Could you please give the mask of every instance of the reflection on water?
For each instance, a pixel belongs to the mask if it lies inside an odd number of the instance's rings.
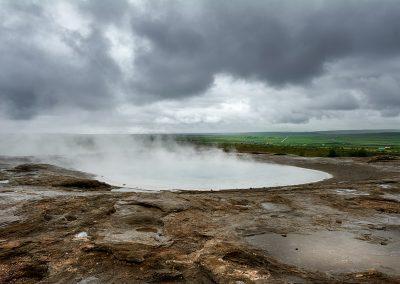
[[[335,192],[339,195],[350,195],[361,196],[365,195],[366,196],[370,194],[368,193],[352,189],[336,189]]]
[[[239,158],[235,155],[216,150],[198,152],[191,150],[162,151],[155,149],[155,153],[151,151],[144,153],[133,153],[111,158],[103,158],[102,156],[80,157],[75,161],[75,168],[95,174],[111,184],[137,189],[158,190],[182,189],[193,190],[212,190],[267,187],[300,184],[319,181],[330,177],[328,173],[296,167],[257,162],[248,158]]]
[[[362,271],[370,269],[375,269],[390,274],[398,274],[400,271],[400,237],[399,232],[387,232],[387,237],[390,241],[387,245],[375,244],[366,241],[355,239],[353,234],[348,232],[334,231],[320,231],[307,234],[290,234],[283,236],[279,234],[269,233],[247,237],[246,239],[250,244],[265,250],[269,254],[275,257],[282,262],[309,270],[336,273],[346,273]]]

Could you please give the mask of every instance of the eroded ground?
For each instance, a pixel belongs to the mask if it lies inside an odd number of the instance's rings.
[[[32,164],[29,158],[0,158],[0,282],[31,283],[35,282],[54,283],[141,283],[145,282],[186,283],[246,283],[369,282],[400,283],[400,161],[396,159],[337,159],[258,155],[256,158],[326,171],[334,175],[332,179],[313,184],[266,189],[214,192],[177,192],[145,193],[113,192],[109,185],[92,180],[89,175],[48,165]]]

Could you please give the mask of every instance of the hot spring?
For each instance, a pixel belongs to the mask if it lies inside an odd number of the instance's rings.
[[[329,175],[323,172],[295,167],[253,161],[251,158],[239,157],[219,151],[205,151],[188,153],[175,152],[153,153],[137,153],[114,159],[103,159],[102,155],[89,158],[79,158],[76,169],[96,174],[102,180],[114,185],[145,190],[169,190],[173,189],[202,190],[213,190],[266,187],[300,184],[318,181],[329,177]]]
[[[32,155],[41,161],[94,174],[98,179],[124,188],[120,190],[215,190],[254,188],[280,186],[300,184],[315,182],[332,177],[324,172],[296,167],[256,161],[250,156],[224,152],[218,149],[200,149],[187,145],[179,145],[170,139],[151,139],[126,135],[100,135],[78,136],[45,136],[25,138],[17,143],[11,141],[8,148],[2,147],[1,154],[12,155]],[[12,144],[19,145],[17,152],[13,152]]]

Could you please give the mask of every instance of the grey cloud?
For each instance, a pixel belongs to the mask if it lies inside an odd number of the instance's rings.
[[[121,21],[130,9],[131,8],[129,2],[126,0],[87,0],[85,1],[77,1],[78,8],[84,13],[91,15],[95,19],[97,24],[103,23],[106,24],[112,23],[117,24],[121,22]]]
[[[310,119],[310,114],[308,113],[292,112],[294,113],[281,113],[275,120],[276,123],[281,123],[300,124],[305,123],[309,121]]]
[[[366,96],[368,105],[375,110],[377,108],[382,110],[382,114],[385,116],[395,116],[399,115],[400,111],[400,74],[397,76],[381,76],[372,80],[366,83],[363,88]]]
[[[312,101],[309,107],[314,110],[342,110],[347,111],[356,109],[360,107],[360,103],[358,99],[352,94],[348,92],[338,91],[334,91],[327,94],[320,94],[318,98]]]
[[[326,63],[353,56],[382,58],[400,54],[400,3],[396,1],[301,1],[273,1],[202,1],[200,7],[196,5],[196,10],[189,13],[180,11],[190,9],[190,4],[177,2],[173,6],[168,2],[153,2],[145,13],[135,15],[132,22],[133,31],[151,42],[152,48],[139,52],[135,63],[141,73],[136,84],[141,91],[162,97],[177,97],[203,92],[213,81],[214,74],[225,73],[249,80],[255,79],[280,87],[289,84],[306,84],[312,79],[322,74]],[[151,18],[152,11],[157,11],[156,16]]]
[[[387,117],[394,116],[398,116],[400,112],[400,56],[392,56],[378,61],[373,58],[364,59],[360,58],[354,58],[343,60],[330,69],[329,73],[319,79],[315,80],[312,88],[314,103],[318,106],[325,108],[320,104],[325,104],[332,109],[340,109],[345,110],[346,106],[350,111],[351,107],[363,109],[378,110],[383,115]],[[335,108],[334,105],[338,106],[342,105],[345,108]]]
[[[8,26],[3,22],[0,34],[0,65],[2,69],[0,76],[0,97],[2,104],[8,106],[8,115],[16,119],[28,119],[37,114],[56,106],[75,108],[94,109],[111,106],[113,101],[112,84],[118,84],[119,76],[119,68],[108,54],[109,43],[100,30],[93,28],[88,36],[84,37],[75,32],[64,30],[56,26],[51,17],[46,16],[39,6],[16,6],[12,4],[9,8],[13,15],[18,17],[19,24]],[[64,55],[60,55],[55,47],[54,53],[46,48],[50,43],[45,40],[51,36],[55,29],[60,39],[72,52],[72,59]]]
[[[72,109],[99,110],[115,108],[117,92],[121,91],[136,105],[167,99],[181,100],[191,96],[201,95],[213,85],[215,76],[223,73],[248,82],[254,81],[282,89],[290,85],[299,85],[315,102],[308,108],[326,110],[351,110],[364,107],[381,111],[383,115],[390,116],[398,115],[400,108],[399,68],[400,62],[400,2],[396,0],[372,1],[368,0],[306,1],[272,0],[266,1],[212,0],[186,1],[147,1],[135,7],[126,0],[82,1],[69,1],[90,22],[88,34],[67,30],[57,25],[55,19],[42,8],[53,1],[5,1],[0,2],[0,97],[2,106],[7,105],[8,115],[16,119],[27,119],[60,106]],[[132,37],[146,41],[149,45],[136,44],[134,62],[125,62],[134,69],[134,74],[124,74],[110,54],[110,43],[106,33],[108,27],[121,28],[127,18],[130,23]],[[279,122],[306,123],[316,112],[303,110],[298,113],[278,118]],[[54,35],[69,49],[70,55],[60,53],[57,46],[52,47],[46,40],[51,40]],[[343,72],[343,78],[329,80],[329,86],[315,84],[316,80],[332,73],[339,76]],[[354,91],[364,95],[363,101],[353,95]],[[329,65],[340,66],[333,71],[328,69]],[[370,76],[377,78],[367,80],[359,77]],[[328,94],[323,93],[328,87],[333,91]],[[343,66],[340,62],[351,62],[355,63]],[[355,70],[352,74],[347,68]]]

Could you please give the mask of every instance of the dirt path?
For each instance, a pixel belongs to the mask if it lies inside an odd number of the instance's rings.
[[[145,282],[186,283],[244,283],[371,282],[400,283],[400,161],[396,160],[368,163],[368,159],[332,159],[258,155],[257,159],[321,170],[331,173],[335,178],[312,184],[265,189],[215,192],[120,193],[110,191],[111,186],[91,180],[89,175],[52,166],[27,164],[30,159],[0,158],[0,283],[34,283],[38,282],[51,283],[141,283]]]

